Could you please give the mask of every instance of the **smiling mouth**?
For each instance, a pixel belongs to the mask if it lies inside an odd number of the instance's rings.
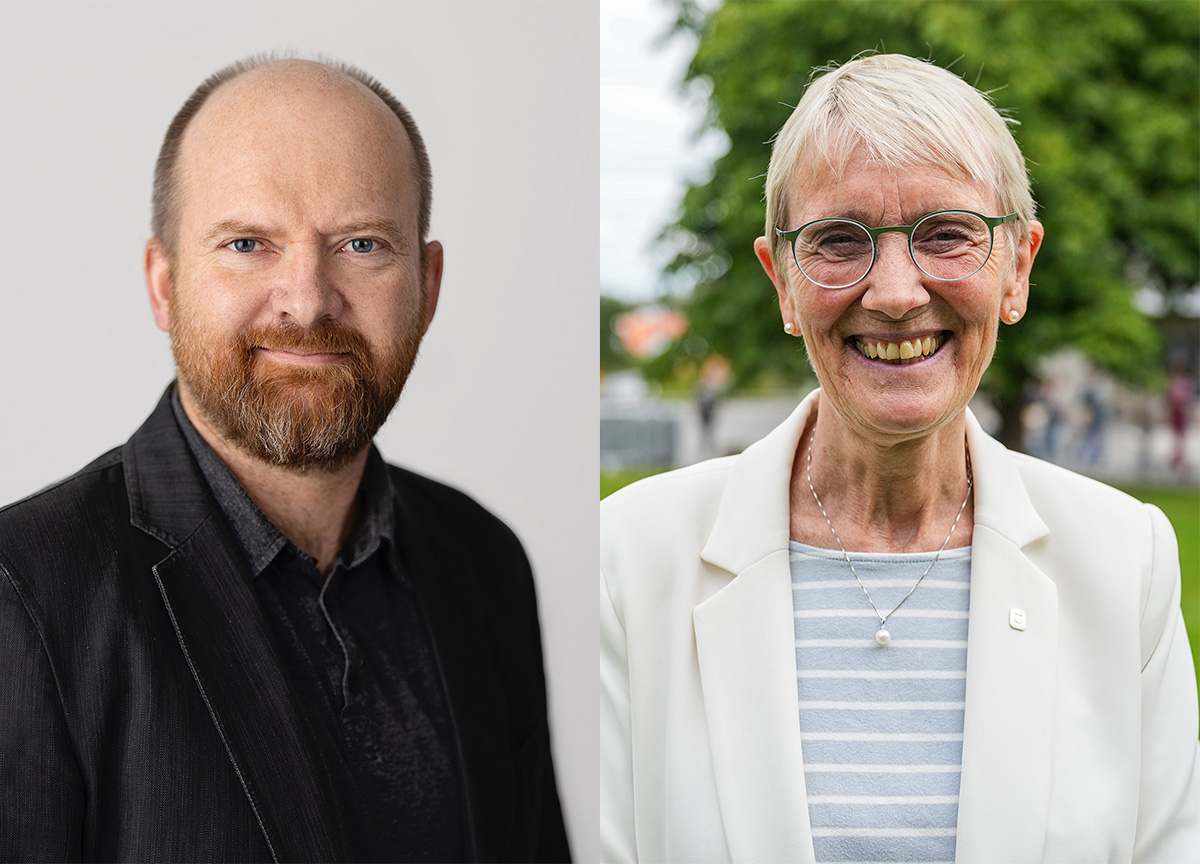
[[[851,342],[858,353],[867,358],[892,365],[907,365],[924,361],[938,352],[947,339],[947,331],[934,335],[897,341],[851,339]]]
[[[317,365],[341,361],[350,356],[345,352],[326,352],[295,348],[268,348],[264,346],[258,346],[256,350],[264,353],[271,358],[281,361],[305,365]]]

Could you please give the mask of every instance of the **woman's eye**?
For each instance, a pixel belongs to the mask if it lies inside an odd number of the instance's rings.
[[[357,253],[368,253],[375,251],[377,244],[375,240],[367,238],[355,238],[348,243],[348,248]]]
[[[258,241],[247,238],[237,238],[226,245],[238,253],[248,253],[256,251]]]

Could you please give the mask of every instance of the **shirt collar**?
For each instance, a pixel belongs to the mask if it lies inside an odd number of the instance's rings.
[[[312,559],[308,554],[291,542],[260,510],[220,458],[204,440],[186,415],[176,386],[171,395],[172,411],[187,443],[246,557],[252,576],[256,578],[287,547],[297,556]],[[359,491],[362,507],[359,520],[340,553],[334,567],[354,568],[371,556],[386,539],[394,547],[394,503],[395,491],[390,474],[378,450],[371,445]]]

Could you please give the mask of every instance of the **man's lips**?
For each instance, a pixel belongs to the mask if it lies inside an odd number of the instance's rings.
[[[301,365],[325,365],[343,361],[352,356],[347,352],[334,352],[318,351],[301,348],[271,348],[263,346],[257,346],[254,351],[275,361]]]

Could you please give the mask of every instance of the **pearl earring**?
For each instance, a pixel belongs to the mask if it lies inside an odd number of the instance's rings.
[[[1012,309],[1008,314],[1008,320],[1014,324],[1020,320],[1021,316],[1020,312],[1016,309]]]
[[[791,321],[784,323],[784,331],[789,335],[794,335],[795,329],[794,325]]]

